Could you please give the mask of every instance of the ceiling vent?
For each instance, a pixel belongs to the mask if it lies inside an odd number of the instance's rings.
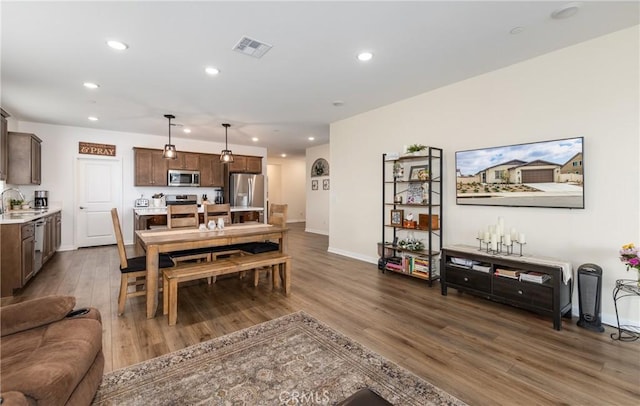
[[[243,36],[240,40],[232,49],[239,52],[256,58],[260,58],[273,47],[273,46],[256,40],[246,36]]]

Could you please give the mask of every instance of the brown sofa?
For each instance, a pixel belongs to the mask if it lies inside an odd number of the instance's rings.
[[[0,385],[2,398],[0,402],[3,406],[10,405],[86,405],[90,404],[102,379],[104,364],[104,358],[102,350],[102,329],[100,313],[95,308],[89,308],[87,312],[72,312],[75,305],[75,298],[67,296],[49,296],[6,306],[0,308]]]

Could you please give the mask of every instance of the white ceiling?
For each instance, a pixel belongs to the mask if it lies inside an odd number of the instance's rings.
[[[568,2],[419,2],[237,2],[1,2],[1,106],[19,120],[120,131],[167,135],[167,122],[163,115],[169,113],[193,133],[186,135],[177,127],[172,132],[179,150],[180,136],[224,142],[223,122],[230,122],[229,144],[266,146],[269,156],[303,156],[306,147],[328,143],[330,123],[443,86],[639,23],[639,2],[582,2],[578,15],[556,21],[549,14]],[[274,45],[260,60],[231,50],[243,35]],[[118,39],[130,45],[127,51],[116,52],[105,45],[107,39]],[[371,50],[375,58],[366,64],[356,60],[356,54],[362,50]],[[216,66],[222,72],[213,78],[204,72],[206,66]],[[88,80],[100,84],[99,90],[88,90],[81,85]],[[516,26],[525,29],[518,35],[509,34]],[[98,122],[87,121],[89,115],[100,117]],[[345,102],[341,107],[333,106],[334,101]]]

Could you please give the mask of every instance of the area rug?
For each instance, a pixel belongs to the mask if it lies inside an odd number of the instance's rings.
[[[94,400],[94,405],[315,405],[335,404],[362,388],[369,387],[394,405],[465,405],[461,401],[341,334],[303,312],[298,312],[214,339],[138,364],[106,374]]]

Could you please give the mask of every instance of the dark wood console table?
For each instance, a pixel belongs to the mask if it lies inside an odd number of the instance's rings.
[[[441,283],[442,295],[447,295],[447,289],[452,288],[499,302],[522,308],[544,315],[552,317],[554,329],[561,330],[561,317],[571,317],[572,282],[572,271],[570,263],[544,258],[493,255],[472,246],[457,245],[443,248],[441,260]],[[543,283],[530,282],[498,275],[500,269],[524,273],[531,272],[548,275]]]

